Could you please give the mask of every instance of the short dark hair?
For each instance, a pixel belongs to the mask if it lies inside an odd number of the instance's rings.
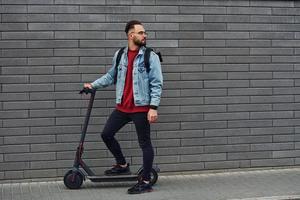
[[[135,25],[142,25],[142,23],[140,21],[136,20],[132,20],[128,22],[127,23],[125,29],[126,34],[128,34],[129,30],[133,28],[134,28]]]

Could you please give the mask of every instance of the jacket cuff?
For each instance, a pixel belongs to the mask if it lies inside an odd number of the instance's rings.
[[[151,109],[157,110],[158,106],[152,105],[149,106],[150,108]]]

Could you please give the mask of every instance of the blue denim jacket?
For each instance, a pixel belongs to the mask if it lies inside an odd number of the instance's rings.
[[[146,70],[144,63],[144,57],[145,47],[141,47],[134,61],[133,66],[133,86],[134,102],[136,106],[143,106],[148,105],[159,106],[162,91],[163,79],[162,74],[161,67],[158,55],[151,51],[150,60],[150,69],[149,74]],[[127,71],[128,57],[127,55],[128,47],[126,47],[120,61],[118,68],[118,74],[116,86],[116,102],[117,104],[121,103],[125,84],[126,73]],[[114,55],[112,66],[107,73],[92,83],[92,87],[96,89],[106,87],[114,83],[115,65],[116,59],[118,51]]]

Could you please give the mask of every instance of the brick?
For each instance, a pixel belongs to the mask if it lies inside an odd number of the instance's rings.
[[[53,22],[54,20],[54,15],[52,14],[4,14],[6,15],[2,15],[2,22]]]
[[[273,110],[299,110],[300,108],[300,104],[298,103],[279,103],[277,104],[273,104]]]
[[[0,97],[0,101],[16,101],[29,100],[29,94],[27,93],[5,93],[3,91]]]
[[[159,39],[203,39],[204,37],[204,33],[202,32],[184,31],[165,31],[163,32],[156,32],[156,38]]]
[[[243,16],[244,15],[239,15],[239,17],[236,17],[236,15],[213,15],[209,14],[211,15],[204,15],[204,20],[202,21],[207,22],[228,22],[226,23],[230,22],[233,23],[231,22],[242,23],[246,23],[250,22],[250,16],[245,15]]]
[[[0,31],[20,31],[24,30],[23,31],[27,30],[27,27],[26,23],[1,23],[0,26]]]
[[[46,31],[66,30],[79,30],[79,23],[28,23],[28,30],[33,31],[37,30]]]
[[[45,83],[49,82],[53,83],[60,82],[58,83],[69,82],[79,82],[81,79],[80,75],[32,75],[30,78],[30,82],[33,83]]]
[[[271,64],[250,64],[250,71],[293,71],[294,67],[293,64],[284,63],[280,64],[277,64],[273,63]]]
[[[249,81],[245,80],[223,80],[217,81],[209,80],[205,80],[204,83],[204,88],[228,88],[235,87],[233,88],[240,87],[249,87]]]
[[[281,102],[283,103],[294,102],[294,97],[291,95],[273,95],[271,96],[251,96],[250,98],[250,102],[253,103],[281,103]]]
[[[250,19],[251,22],[258,23],[288,23],[286,24],[290,23],[294,23],[295,21],[293,16],[251,16]]]
[[[168,14],[174,14],[179,13],[179,11],[178,6],[150,6],[152,7],[146,6],[131,6],[130,8],[130,12],[133,13],[151,14],[153,13],[156,14],[161,14],[159,13]]]
[[[266,128],[252,128],[250,129],[251,135],[270,135],[274,134],[272,135],[285,134],[289,134],[294,133],[294,128],[290,127],[270,127]]]
[[[238,14],[243,15],[247,14],[254,15],[270,15],[272,13],[272,9],[271,8],[257,7],[231,7],[227,8],[227,14]]]
[[[218,72],[208,73],[210,72],[202,72],[198,73],[182,73],[181,78],[181,80],[204,80],[215,79],[213,80],[220,79],[226,79],[227,75],[226,73]]]
[[[86,4],[91,5],[103,5],[105,4],[105,0],[70,0],[72,1],[68,0],[55,0],[55,4],[77,4],[82,5]]]
[[[251,80],[250,83],[251,87],[290,87],[294,86],[294,80],[279,80],[273,79],[275,80]],[[273,73],[273,77],[275,78],[274,75]]]
[[[227,127],[227,123],[223,121],[212,121],[210,122],[182,122],[181,124],[181,128],[184,129],[188,130],[195,129],[201,129],[218,128],[225,128]]]
[[[179,25],[179,30],[185,30],[202,31],[225,31],[226,29],[226,25],[223,23],[182,23],[180,24]]]
[[[179,56],[179,63],[225,63],[225,56]]]
[[[28,111],[22,110],[20,111],[0,111],[0,119],[6,119],[21,118],[27,118],[28,116]]]
[[[205,104],[241,104],[250,103],[249,97],[245,96],[235,96],[231,97],[230,96],[226,97],[204,97],[204,100]]]
[[[28,13],[79,13],[79,6],[63,5],[46,5],[48,6],[43,5],[39,6],[35,5],[29,5],[28,8]]]
[[[4,169],[15,170],[22,170],[22,171],[30,168],[30,166],[29,162],[7,162],[3,163],[0,163],[0,167],[1,171],[4,171]]]
[[[274,151],[278,150],[293,149],[294,147],[293,148],[293,143],[275,143],[277,144],[271,143],[265,143],[263,144],[251,144],[251,150],[256,151],[270,151],[270,150]]]
[[[285,63],[296,63],[300,61],[300,56],[272,56],[272,60],[273,62],[282,63],[282,62]]]
[[[264,143],[271,143],[272,141],[272,136],[239,136],[237,137],[232,137],[228,138],[228,144],[247,144]]]
[[[80,13],[98,13],[105,14],[114,13],[119,14],[117,13],[123,14],[130,13],[130,7],[124,6],[120,6],[116,5],[112,6],[105,5],[107,6],[99,6],[95,5],[91,6],[80,3]]]
[[[294,49],[292,48],[251,48],[250,51],[250,55],[293,55],[294,53]]]
[[[80,133],[81,129],[81,125],[73,126],[67,125],[69,126],[57,126],[39,127],[31,127],[30,132],[31,135],[41,135],[46,134],[44,135],[53,134],[63,134],[61,133],[67,134],[76,133]]]
[[[273,40],[272,42],[272,46],[275,47],[290,47],[288,48],[295,47],[299,47],[300,45],[300,44],[299,40]]]
[[[31,65],[68,65],[79,64],[79,58],[77,57],[47,57],[45,58],[29,58],[28,60],[28,64]]]
[[[251,160],[251,166],[254,167],[261,167],[265,166],[263,167],[272,166],[286,166],[293,165],[294,161],[291,157],[290,159],[287,158],[283,159],[263,159],[255,160]]]
[[[273,32],[250,32],[250,38],[257,39],[294,39],[295,35],[294,37],[294,32],[277,32],[271,31]]]
[[[52,74],[53,72],[53,66],[34,66],[22,67],[17,67],[13,66],[15,67],[2,67],[2,74],[13,75],[14,75],[21,74],[19,75],[28,74]]]
[[[54,85],[52,84],[10,84],[6,85],[3,85],[3,92],[25,92],[42,91],[54,91]]]
[[[25,13],[27,12],[26,5],[2,5],[1,8],[1,13]]]
[[[225,47],[225,41],[223,40],[217,40],[219,41],[213,40],[206,40],[208,41],[202,40],[180,40],[179,43],[179,47],[200,47],[198,46],[205,47]]]
[[[204,64],[204,70],[202,71],[218,71],[222,72],[235,71],[248,71],[249,69],[248,64]]]
[[[299,31],[300,29],[300,28],[299,24],[276,24],[272,25],[272,30],[279,31]]]
[[[6,154],[4,159],[6,160],[4,161],[10,162],[27,161],[45,160],[54,160],[56,156],[55,157],[55,153],[24,153],[20,154]]]
[[[55,17],[55,21],[64,22],[105,22],[105,15],[101,14],[56,14]]]
[[[245,152],[250,150],[250,145],[246,144],[240,144],[236,145],[219,145],[205,146],[204,148],[204,152],[207,153],[220,153],[225,152],[223,153],[240,152]]]
[[[78,47],[78,41],[74,40],[31,40],[27,42],[28,48],[74,48]]]
[[[200,6],[192,6],[194,7],[186,6],[181,6],[180,9],[180,13],[191,14],[195,13],[196,14],[226,14],[226,8],[224,7],[214,7],[204,6],[206,7]]]
[[[20,41],[0,41],[0,45],[3,49],[4,46],[6,49],[11,48],[25,48],[26,46],[26,41],[18,40]],[[5,35],[4,31],[3,33],[2,31],[2,35]],[[3,37],[2,39],[4,39]],[[8,37],[7,39],[9,39]]]
[[[157,148],[157,153],[155,154],[159,156],[162,155],[177,155],[194,154],[200,154],[204,152],[203,149],[203,147],[199,146],[201,147],[180,147],[164,148]]]
[[[183,2],[182,1],[174,0],[156,0],[155,3],[156,1],[156,5],[203,5],[203,1],[198,1],[196,2],[192,0],[187,0]]]
[[[181,155],[180,157],[180,161],[183,162],[196,162],[207,161],[211,161],[226,160],[226,154],[224,153],[216,153],[214,154],[208,154],[192,155]]]
[[[24,153],[28,152],[26,153],[30,152],[30,145],[28,144],[24,144],[26,145],[2,145],[0,148],[0,152],[5,153]]]
[[[29,77],[27,76],[20,76],[22,75],[16,76],[16,75],[14,76],[10,75],[12,76],[4,75],[2,76],[0,75],[1,80],[0,81],[1,84],[17,83],[28,83],[29,81]]]
[[[273,158],[282,158],[295,157],[299,157],[300,151],[300,150],[286,150],[284,151],[274,151],[273,154]]]
[[[56,169],[48,169],[46,170],[25,170],[24,173],[24,178],[40,178],[47,177],[49,178],[53,177],[57,177],[57,173]]]
[[[17,127],[30,126],[28,127],[37,126],[41,126],[54,125],[54,119],[50,118],[42,118],[40,119],[11,119],[3,120],[3,126],[6,127]]]
[[[240,0],[231,1],[227,1],[211,0],[205,0],[204,3],[204,5],[208,5],[221,6],[248,6],[250,5],[248,1]]]
[[[229,128],[233,128],[250,127],[263,127],[272,126],[272,120],[231,120],[233,121],[228,121],[228,126]]]
[[[274,111],[272,112],[251,112],[250,115],[250,119],[268,119],[285,118],[293,118],[294,113],[291,111]]]
[[[7,58],[0,58],[0,65],[9,66],[15,66],[26,65],[27,63],[26,58],[13,58],[15,59]]]
[[[249,47],[269,47],[271,46],[271,42],[268,40],[226,40],[226,47],[244,47],[242,48]]]
[[[1,128],[0,131],[0,135],[3,136],[7,136],[22,135],[29,135],[30,132],[28,127],[23,127],[19,128]]]
[[[232,63],[270,63],[271,61],[271,57],[269,56],[227,56],[226,59],[227,62]],[[273,61],[273,56],[272,59]]]
[[[27,0],[27,2],[26,0],[27,4],[37,4],[35,3],[42,4],[53,4],[54,0]],[[24,1],[22,0],[2,0],[2,4],[24,4]]]
[[[11,145],[22,144],[32,144],[47,143],[51,143],[55,142],[55,136],[53,135],[42,135],[38,136],[9,136],[4,138],[4,144],[8,145],[13,144]]]
[[[229,112],[242,111],[271,111],[272,109],[272,105],[270,104],[238,104],[234,105],[229,105],[228,104],[227,109]]]
[[[226,94],[226,89],[186,89],[183,91],[181,91],[181,96],[188,97],[195,96],[193,97],[202,96],[222,96]]]
[[[249,55],[249,49],[247,48],[205,48],[204,51],[204,55]]]
[[[182,139],[181,143],[183,144],[181,145],[188,146],[193,146],[197,145],[195,146],[206,145],[223,145],[227,144],[227,138],[223,137],[218,137],[220,138],[203,138],[197,139],[199,138],[193,139]]]
[[[102,31],[55,31],[55,39],[105,39],[105,33]]]
[[[236,113],[232,113],[226,112],[228,113],[208,113],[204,114],[204,120],[208,121],[210,120],[214,121],[215,120],[233,120],[237,119],[240,120],[245,119],[249,119],[249,113],[247,112]]]
[[[53,50],[47,49],[20,49],[14,50],[11,49],[7,50],[2,50],[2,56],[5,57],[48,57],[53,56]]]
[[[228,75],[228,79],[271,79],[272,77],[272,72],[229,72]]]
[[[237,88],[229,88],[228,91],[228,95],[258,95],[272,95],[272,89],[266,88],[242,88],[244,89],[239,88],[235,89]]]
[[[203,22],[203,16],[201,15],[156,15],[156,21],[159,22],[187,22],[185,21],[192,22]]]
[[[251,159],[265,159],[272,158],[272,152],[270,151],[265,151],[263,152],[243,152],[239,153],[233,152],[234,153],[230,152],[228,154],[228,159],[231,160],[235,160],[248,159],[246,160]]]

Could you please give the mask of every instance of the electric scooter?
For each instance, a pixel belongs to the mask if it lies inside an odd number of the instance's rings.
[[[84,125],[82,130],[81,137],[76,153],[74,163],[72,169],[68,170],[64,176],[64,183],[67,188],[72,189],[79,189],[86,178],[94,182],[107,182],[136,181],[140,179],[143,171],[143,167],[140,168],[135,174],[106,176],[104,175],[98,176],[89,168],[87,164],[83,161],[82,156],[84,148],[84,142],[91,113],[92,108],[96,93],[95,89],[84,88],[78,93],[83,94],[83,93],[87,94],[91,94],[85,119]],[[153,185],[157,182],[159,169],[160,168],[154,167],[151,170],[151,175],[150,184]]]

